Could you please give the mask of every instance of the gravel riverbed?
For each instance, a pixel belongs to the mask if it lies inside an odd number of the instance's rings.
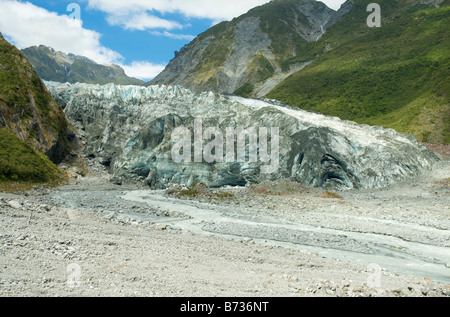
[[[40,188],[15,194],[0,193],[0,296],[304,296],[450,296],[450,161],[438,163],[435,169],[419,177],[378,190],[357,190],[337,193],[343,198],[324,198],[322,189],[308,187],[298,192],[280,195],[258,194],[247,188],[231,188],[211,190],[209,195],[179,198],[164,191],[153,191],[128,185],[118,186],[110,183],[107,176],[96,175],[80,178],[68,185],[53,189]]]

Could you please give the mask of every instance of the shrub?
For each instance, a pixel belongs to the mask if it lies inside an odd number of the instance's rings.
[[[234,194],[227,192],[223,193],[221,193],[217,194],[217,197],[221,199],[234,198],[235,196]]]
[[[206,191],[207,186],[203,183],[198,183],[191,185],[188,189],[180,191],[177,196],[179,197],[188,196],[198,196],[204,194]]]
[[[62,180],[64,177],[62,171],[45,156],[32,149],[24,142],[4,129],[0,129],[0,182],[21,182],[42,183],[58,181]]]
[[[249,188],[250,192],[261,195],[288,195],[297,194],[302,192],[306,189],[305,185],[295,182],[284,182],[280,183],[274,182],[268,182],[270,183],[252,184]]]

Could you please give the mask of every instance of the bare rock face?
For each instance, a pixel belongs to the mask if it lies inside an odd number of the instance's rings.
[[[360,125],[335,118],[290,108],[276,102],[230,97],[210,92],[198,94],[180,87],[153,86],[149,87],[127,86],[47,83],[50,92],[63,107],[68,119],[87,136],[85,155],[97,159],[108,168],[114,179],[141,181],[154,188],[165,188],[175,185],[189,185],[202,182],[209,186],[218,187],[227,185],[238,186],[266,181],[283,180],[294,180],[311,186],[326,187],[341,189],[382,187],[403,179],[416,176],[424,169],[430,169],[439,158],[411,137],[383,128]],[[252,146],[248,138],[245,143],[245,156],[242,162],[236,156],[231,160],[227,159],[228,150],[232,148],[234,155],[239,153],[237,138],[244,134],[238,132],[229,140],[225,140],[230,128],[235,132],[239,128],[259,132],[266,130],[266,134],[258,134],[257,148],[252,153]],[[182,151],[173,151],[180,142],[174,135],[181,129],[190,132],[187,144]],[[223,131],[222,143],[207,151],[212,142],[219,140],[218,133]],[[172,153],[184,155],[185,151],[192,151],[179,162]],[[195,133],[202,133],[200,143],[195,143]],[[209,161],[205,153],[215,154],[215,160]],[[207,136],[212,127],[216,137]],[[200,153],[200,161],[196,162],[194,157]],[[258,154],[257,159],[252,161],[254,152]],[[200,132],[195,130],[201,122]]]
[[[152,85],[168,84],[173,85],[179,85],[197,91],[210,91],[232,94],[245,85],[253,85],[266,80],[282,71],[282,61],[296,56],[297,51],[302,44],[317,40],[326,30],[331,25],[338,20],[337,13],[321,2],[313,0],[301,0],[297,1],[277,0],[251,10],[247,13],[231,21],[218,24],[200,35],[178,52],[175,57],[168,65],[164,71],[151,81]]]

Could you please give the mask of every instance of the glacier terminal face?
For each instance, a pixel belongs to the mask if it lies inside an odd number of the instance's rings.
[[[189,186],[200,181],[211,187],[232,186],[242,186],[254,182],[293,180],[309,186],[343,189],[384,187],[395,182],[418,175],[425,169],[429,169],[440,159],[411,136],[400,134],[393,130],[359,124],[288,107],[274,101],[248,99],[211,93],[198,93],[176,86],[152,86],[148,87],[112,85],[64,84],[46,82],[47,87],[52,95],[63,107],[69,121],[86,136],[85,156],[96,158],[107,167],[114,178],[144,182],[154,188],[166,188],[176,184]],[[224,157],[231,147],[238,153],[238,132],[235,140],[224,140],[229,128],[240,128],[249,131],[267,130],[267,154],[274,151],[275,139],[278,146],[276,169],[269,173],[261,172],[267,161],[252,158],[252,153],[262,153],[262,142],[257,143],[257,148],[251,146],[250,137],[245,140],[245,160],[228,160]],[[223,131],[223,159],[212,162],[195,160],[194,156],[205,149],[214,140],[219,140],[218,132]],[[178,163],[173,159],[173,149],[176,144],[172,134],[181,128],[191,132],[183,150],[192,154],[192,158]],[[195,142],[196,125],[200,121],[204,130],[217,132],[209,139],[201,132],[200,143]],[[222,156],[220,141],[211,153]],[[277,127],[280,140],[269,132]]]

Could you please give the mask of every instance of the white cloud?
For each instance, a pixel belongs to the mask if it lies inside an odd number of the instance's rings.
[[[341,7],[340,6],[347,0],[319,0],[319,1],[324,3],[329,7],[332,9],[337,10]]]
[[[141,79],[145,81],[148,81],[156,77],[159,73],[163,71],[166,65],[160,64],[155,64],[145,61],[140,61],[138,62],[134,62],[130,65],[120,65],[125,71],[127,75],[133,77]]]
[[[214,20],[229,20],[245,13],[252,8],[269,2],[270,0],[191,0],[126,0],[88,0],[89,6],[107,13],[111,15],[130,15],[137,12],[156,11],[163,13],[178,13],[191,18],[206,18]]]
[[[218,21],[230,20],[243,14],[253,8],[270,2],[270,0],[126,0],[88,0],[89,6],[107,13],[111,16],[120,15],[124,16],[128,15],[132,15],[138,12],[156,11],[162,13],[178,13],[189,18],[205,18]],[[320,0],[336,11],[345,0]]]
[[[196,36],[191,35],[187,34],[179,34],[173,33],[166,31],[161,32],[159,31],[149,31],[149,33],[153,35],[158,36],[166,37],[179,40],[185,40],[192,41]]]
[[[126,29],[131,30],[161,29],[171,30],[174,29],[180,29],[184,27],[181,24],[175,21],[171,21],[160,18],[149,14],[145,12],[140,12],[138,13],[134,12],[130,14],[120,15],[115,14],[107,17],[107,21],[112,25],[119,25]]]
[[[84,29],[80,20],[75,20],[71,19],[66,15],[59,15],[36,6],[28,2],[20,2],[13,0],[0,0],[0,31],[10,39],[20,49],[36,45],[44,45],[52,47],[57,50],[78,55],[85,56],[101,64],[117,62],[123,60],[123,57],[118,53],[101,45],[100,40],[101,35],[95,31]]]

